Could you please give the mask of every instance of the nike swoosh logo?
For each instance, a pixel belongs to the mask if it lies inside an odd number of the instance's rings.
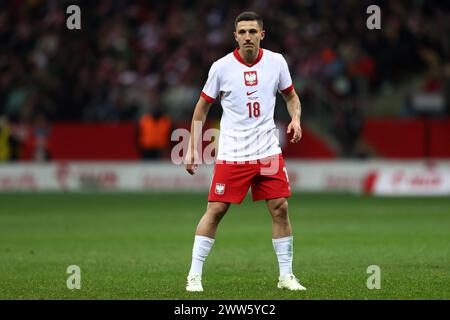
[[[258,91],[256,90],[254,91],[245,93],[247,94],[247,96],[254,94],[254,93]]]

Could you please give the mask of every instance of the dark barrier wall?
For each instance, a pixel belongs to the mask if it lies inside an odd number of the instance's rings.
[[[376,153],[382,157],[391,158],[420,158],[425,156],[425,147],[424,122],[418,119],[407,119],[403,120],[387,119],[371,119],[366,121],[364,127],[362,135],[364,141],[374,149]]]
[[[62,123],[55,123],[52,127],[51,133],[49,139],[49,148],[52,159],[57,160],[136,160],[140,158],[136,142],[137,135],[135,122],[127,122],[114,125],[98,123],[92,124]],[[286,157],[302,158],[307,159],[331,159],[336,157],[336,153],[320,138],[315,135],[306,127],[303,130],[303,136],[301,144],[284,144],[283,152]],[[164,158],[170,158],[170,150],[166,150]],[[181,124],[178,128],[187,128],[187,125]],[[170,143],[172,147],[179,142],[174,141]],[[211,127],[211,124],[207,124],[206,127]],[[204,146],[210,143],[205,141]]]
[[[366,119],[360,139],[373,151],[372,155],[379,158],[392,159],[450,158],[450,119]],[[140,160],[140,155],[137,145],[137,130],[135,122],[123,122],[115,124],[107,123],[53,123],[46,141],[51,160]],[[281,140],[283,144],[283,152],[286,158],[315,159],[335,159],[339,157],[339,153],[331,147],[328,142],[304,125],[303,130],[303,136],[300,144],[288,144],[290,137],[285,136]],[[21,160],[32,160],[33,151],[36,147],[36,138],[30,137],[24,144]],[[170,149],[179,142],[174,141],[164,154],[164,158],[170,158]],[[188,127],[187,123],[174,126],[177,128]],[[212,127],[211,122],[205,127]],[[205,141],[204,146],[210,143]],[[281,135],[286,133],[280,131]]]
[[[49,140],[50,151],[52,159],[57,160],[102,160],[106,159],[115,160],[134,160],[139,158],[136,142],[136,129],[134,123],[131,122],[127,123],[120,123],[116,124],[104,123],[85,124],[77,123],[57,123],[53,124]]]
[[[430,120],[428,121],[430,140],[429,148],[430,156],[435,157],[450,158],[450,119],[438,119],[434,120]]]
[[[376,154],[380,157],[393,159],[424,158],[428,157],[435,158],[450,158],[450,119],[429,119],[425,118],[415,119],[391,119],[382,118],[378,119],[368,119],[366,121],[362,135],[363,140],[375,150]]]

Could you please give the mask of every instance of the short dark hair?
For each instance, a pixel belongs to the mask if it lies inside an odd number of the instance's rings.
[[[251,11],[245,11],[238,15],[236,19],[235,20],[235,29],[237,26],[238,22],[243,21],[257,21],[257,22],[260,27],[262,31],[263,27],[263,20],[260,15],[255,12]]]

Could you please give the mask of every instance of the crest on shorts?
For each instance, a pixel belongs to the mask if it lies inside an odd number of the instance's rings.
[[[225,184],[217,183],[216,182],[215,189],[215,193],[218,195],[223,195],[225,190]]]
[[[246,71],[248,72],[244,72],[244,78],[246,87],[247,86],[254,86],[258,84],[257,72],[255,71]]]

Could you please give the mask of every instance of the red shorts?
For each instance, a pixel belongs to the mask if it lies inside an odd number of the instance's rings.
[[[291,193],[289,185],[289,181],[282,154],[279,154],[259,160],[240,162],[217,160],[215,166],[209,194],[208,201],[215,202],[241,203],[247,194],[250,186],[251,188],[253,201],[289,197]]]

